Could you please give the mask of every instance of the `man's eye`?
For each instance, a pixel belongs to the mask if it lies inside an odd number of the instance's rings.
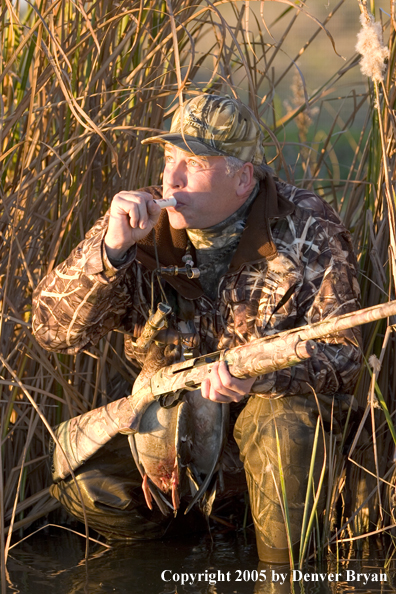
[[[165,158],[165,162],[168,163],[172,163],[173,161],[173,157],[169,155],[166,155]]]

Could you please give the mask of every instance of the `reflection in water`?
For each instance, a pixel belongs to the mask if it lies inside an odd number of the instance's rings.
[[[337,594],[380,592],[387,593],[396,591],[392,584],[395,565],[386,576],[387,581],[372,581],[385,573],[381,561],[350,561],[348,565],[328,562],[326,568],[310,567],[298,572],[291,573],[288,567],[258,563],[254,535],[250,533],[246,535],[214,532],[211,538],[209,534],[163,541],[153,541],[128,544],[118,543],[108,550],[98,545],[91,546],[89,562],[84,561],[85,539],[59,529],[48,529],[23,542],[11,551],[8,566],[8,593],[37,594],[52,592],[59,594],[95,594],[104,593],[127,594],[239,594]]]

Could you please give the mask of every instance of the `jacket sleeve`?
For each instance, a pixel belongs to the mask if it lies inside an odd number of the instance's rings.
[[[301,257],[304,264],[304,273],[301,285],[296,290],[292,297],[296,302],[296,319],[289,321],[295,327],[317,322],[359,309],[360,290],[356,276],[355,260],[348,232],[344,230],[330,235],[319,227],[311,238],[307,237],[305,243],[308,247],[302,251]],[[318,352],[317,356],[295,366],[259,377],[253,385],[252,393],[260,393],[266,397],[275,398],[283,396],[310,393],[312,387],[318,394],[352,393],[362,363],[361,340],[361,333],[358,327],[316,341]]]
[[[33,295],[33,315],[32,322],[33,332],[39,344],[47,350],[68,353],[75,353],[97,342],[111,330],[117,327],[122,327],[122,321],[131,304],[133,288],[133,275],[126,273],[133,262],[136,252],[136,247],[131,248],[124,264],[119,268],[114,268],[109,261],[104,250],[104,238],[107,228],[109,214],[107,212],[87,234],[84,240],[73,250],[68,258],[54,269],[40,282]]]

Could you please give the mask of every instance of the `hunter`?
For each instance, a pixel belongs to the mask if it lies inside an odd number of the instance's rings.
[[[34,295],[33,330],[38,341],[46,350],[75,354],[96,344],[114,328],[124,333],[126,358],[143,368],[141,382],[160,367],[190,357],[243,344],[273,334],[359,309],[359,291],[355,260],[349,234],[332,208],[314,193],[278,180],[265,160],[261,124],[249,108],[236,99],[202,93],[188,100],[175,112],[169,133],[145,139],[143,143],[160,143],[166,151],[162,185],[131,191],[122,191],[114,196],[109,211],[97,222],[67,259],[42,280]],[[189,514],[173,519],[173,509],[186,506],[209,472],[213,474],[205,496],[208,514],[215,499],[248,489],[260,561],[287,564],[289,555],[279,474],[278,450],[286,487],[292,546],[298,548],[316,423],[320,414],[325,431],[318,441],[314,474],[316,487],[326,458],[324,445],[341,439],[361,361],[359,329],[352,329],[317,342],[317,354],[301,364],[262,376],[237,379],[231,376],[224,362],[216,363],[198,393],[188,395],[176,414],[158,406],[143,422],[135,440],[126,438],[134,416],[128,395],[60,424],[55,432],[68,457],[68,463],[59,447],[53,447],[53,494],[75,517],[83,518],[80,497],[70,473],[70,466],[75,470],[90,526],[110,538],[149,538],[171,533],[174,522],[189,522]],[[166,325],[148,348],[138,349],[136,342],[146,322],[161,301],[173,308]],[[229,427],[225,437],[218,437],[226,415],[218,417],[218,411],[229,411]],[[155,200],[172,197],[177,203],[162,209]],[[149,444],[160,425],[161,449]],[[318,509],[324,511],[326,490],[324,485]],[[210,471],[206,456],[216,461]],[[190,274],[173,274],[179,269]]]

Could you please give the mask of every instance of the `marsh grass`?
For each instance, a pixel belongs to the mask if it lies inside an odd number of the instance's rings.
[[[2,0],[0,19],[0,190],[1,292],[0,337],[1,366],[0,381],[0,510],[2,587],[5,592],[5,566],[12,532],[20,532],[58,506],[48,495],[49,476],[44,417],[50,426],[107,402],[131,385],[137,372],[124,360],[122,335],[114,331],[89,350],[75,356],[45,353],[31,335],[31,297],[40,279],[68,255],[96,219],[105,212],[115,192],[160,182],[162,160],[158,147],[141,147],[140,139],[168,127],[173,112],[183,98],[203,91],[227,93],[245,100],[265,125],[268,158],[280,177],[318,192],[337,209],[352,234],[361,272],[362,306],[370,306],[394,297],[395,257],[394,245],[395,139],[395,20],[381,14],[390,53],[383,84],[363,80],[357,68],[358,57],[351,46],[347,59],[313,90],[306,82],[301,60],[323,37],[326,56],[335,51],[330,29],[333,17],[347,5],[341,0],[321,22],[313,15],[315,4],[277,0],[280,9],[274,22],[268,22],[267,7],[275,2],[214,2],[195,0],[140,0],[98,1],[90,3],[44,0],[23,6]],[[322,546],[361,538],[395,523],[386,500],[392,472],[396,384],[394,337],[387,321],[364,328],[365,361],[355,394],[369,424],[360,423],[346,466],[336,467],[334,453],[327,452],[331,477],[323,533],[315,539]],[[297,23],[303,19],[314,27],[292,59],[284,60]],[[308,550],[309,533],[317,521],[313,513],[304,523],[304,552]],[[284,106],[278,91],[289,81],[292,96]],[[351,75],[362,83],[343,87],[344,80]],[[270,36],[273,27],[284,28],[276,39]]]

